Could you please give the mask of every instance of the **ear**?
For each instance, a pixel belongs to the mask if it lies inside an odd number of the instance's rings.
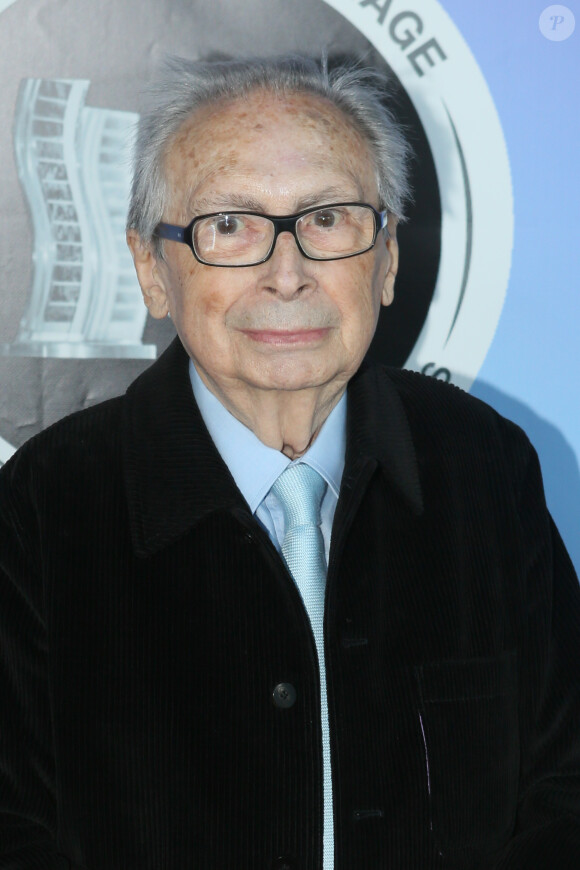
[[[395,218],[389,216],[387,225],[388,235],[386,245],[389,257],[389,264],[383,287],[381,298],[381,302],[383,306],[388,306],[393,302],[395,281],[398,269],[399,257],[399,251],[396,233],[397,222]]]
[[[166,317],[169,312],[167,293],[157,260],[149,244],[144,243],[138,233],[131,228],[127,233],[127,242],[132,254],[137,275],[145,304],[153,318],[160,319]]]

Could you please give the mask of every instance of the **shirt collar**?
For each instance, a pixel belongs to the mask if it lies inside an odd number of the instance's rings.
[[[203,382],[190,359],[189,372],[193,392],[202,417],[212,439],[252,512],[255,512],[275,481],[292,461],[279,451],[266,445],[248,428],[230,413],[220,401]],[[305,462],[321,474],[338,498],[345,458],[346,436],[346,392],[327,418],[313,444],[297,462]]]

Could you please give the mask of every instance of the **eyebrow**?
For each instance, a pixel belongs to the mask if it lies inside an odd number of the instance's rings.
[[[263,202],[248,194],[218,194],[208,197],[192,198],[187,212],[192,215],[199,215],[216,211],[238,209],[259,212],[268,213],[264,206]],[[323,189],[305,195],[296,200],[294,211],[299,212],[314,206],[347,201],[351,198],[351,194],[346,194],[343,188],[330,186]],[[364,194],[357,183],[357,195],[360,199]]]

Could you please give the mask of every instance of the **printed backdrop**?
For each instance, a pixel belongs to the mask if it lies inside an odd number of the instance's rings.
[[[580,69],[579,33],[575,29],[578,6],[497,0],[357,0],[195,0],[0,0],[0,74],[3,85],[0,106],[0,176],[2,184],[0,252],[4,278],[0,287],[0,465],[30,436],[67,413],[119,393],[172,339],[171,323],[148,320],[125,243],[123,230],[129,184],[132,134],[141,108],[144,89],[167,54],[201,57],[288,51],[357,55],[390,73],[397,90],[397,110],[408,129],[415,153],[413,168],[415,199],[400,237],[402,260],[395,304],[383,313],[371,352],[377,359],[423,371],[472,391],[524,427],[540,453],[549,503],[575,562],[580,567],[580,412],[578,408],[577,344],[580,217],[576,164],[580,127],[577,86]]]

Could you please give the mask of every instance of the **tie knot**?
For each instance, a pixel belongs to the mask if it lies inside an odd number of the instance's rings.
[[[317,526],[320,522],[320,513],[321,505],[327,484],[323,477],[311,467],[303,462],[287,467],[272,486],[272,491],[280,501],[283,508],[286,530],[300,526],[312,524]]]

